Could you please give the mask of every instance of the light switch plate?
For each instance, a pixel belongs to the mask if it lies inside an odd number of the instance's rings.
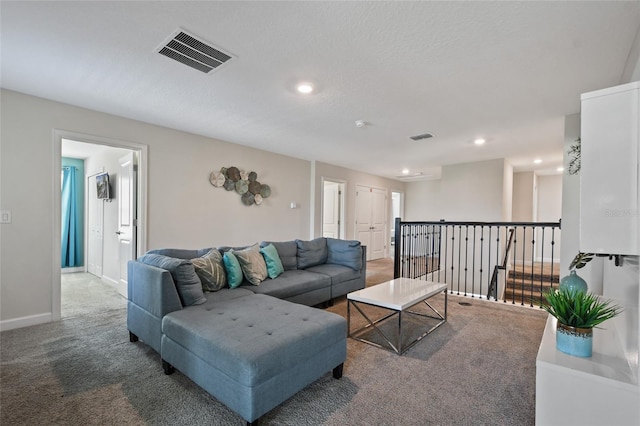
[[[3,210],[1,211],[0,212],[0,223],[5,224],[11,223],[11,211],[9,210]]]

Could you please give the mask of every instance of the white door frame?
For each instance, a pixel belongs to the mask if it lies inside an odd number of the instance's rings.
[[[61,253],[61,184],[59,176],[62,160],[61,148],[63,139],[67,139],[86,143],[102,145],[138,151],[138,182],[137,186],[138,202],[137,255],[140,256],[146,252],[147,238],[147,201],[148,145],[113,139],[58,129],[54,129],[52,145],[53,152],[52,187],[53,209],[52,265],[51,302],[52,321],[58,321],[61,317],[61,267],[60,263]]]
[[[339,239],[346,239],[346,231],[345,212],[346,206],[345,202],[346,198],[346,181],[342,180],[325,177],[323,176],[321,179],[321,199],[320,212],[322,212],[321,223],[320,235],[322,236],[324,232],[324,207],[325,203],[324,196],[324,188],[325,182],[329,182],[336,183],[340,186],[341,194],[339,198],[340,207],[339,210],[339,218],[340,222]]]

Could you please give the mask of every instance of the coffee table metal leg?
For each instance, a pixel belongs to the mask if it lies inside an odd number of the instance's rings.
[[[398,337],[397,348],[398,348],[397,352],[402,355],[402,311],[399,311],[398,316]]]

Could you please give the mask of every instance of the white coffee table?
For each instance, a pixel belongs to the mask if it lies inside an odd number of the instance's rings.
[[[447,318],[447,285],[443,283],[406,278],[396,278],[396,279],[347,294],[348,335],[352,338],[375,346],[391,350],[401,355],[427,335],[446,322]],[[440,320],[440,321],[410,343],[403,345],[402,339],[403,335],[403,317],[404,313]],[[395,315],[398,315],[398,332],[394,343],[377,325],[379,323]],[[375,320],[371,320],[363,311],[359,305],[369,305],[387,309],[393,312]],[[368,324],[351,332],[351,310],[352,306],[367,320]],[[366,339],[360,336],[372,326],[379,333],[389,346],[387,347]],[[440,314],[427,300],[432,297],[444,291],[444,315]],[[436,316],[408,310],[421,302],[425,303]]]

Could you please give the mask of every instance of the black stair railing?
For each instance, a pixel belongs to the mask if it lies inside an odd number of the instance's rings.
[[[394,276],[448,283],[450,294],[491,299],[531,306],[539,303],[545,290],[557,284],[560,233],[560,222],[450,222],[444,221],[404,222],[396,217],[395,231]]]
[[[501,270],[506,271],[507,269],[512,246],[515,233],[515,228],[509,229],[508,240],[502,264],[494,266],[492,277],[489,286],[487,293],[487,298],[493,297],[496,301],[498,298],[498,285],[499,271]]]

